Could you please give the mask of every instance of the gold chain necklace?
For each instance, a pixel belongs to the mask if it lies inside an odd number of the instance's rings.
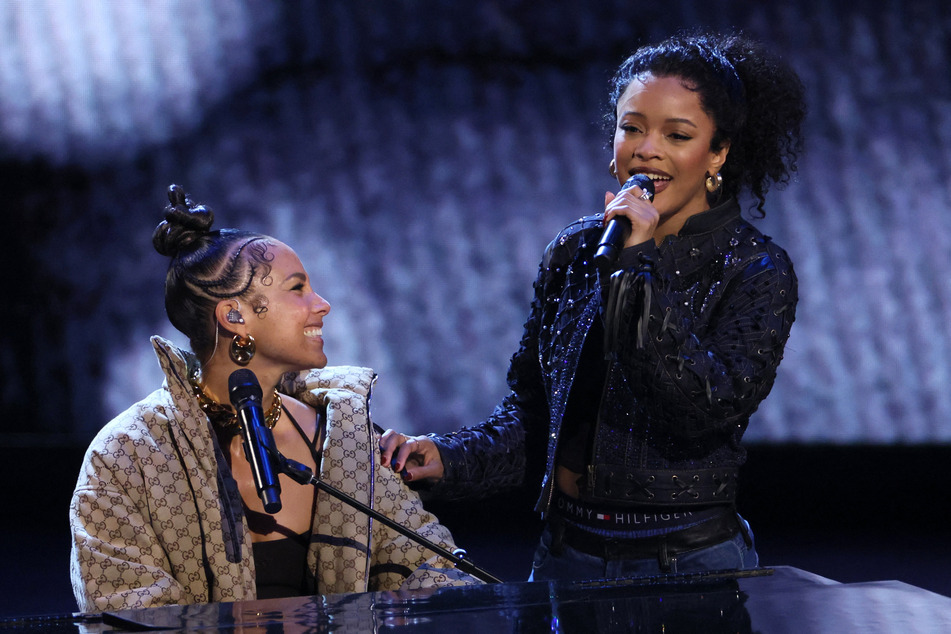
[[[241,429],[241,425],[238,420],[236,412],[230,407],[219,403],[206,394],[196,375],[193,375],[188,379],[198,400],[200,408],[204,411],[214,425],[222,429],[238,433]],[[279,393],[275,387],[273,394],[273,401],[272,405],[265,414],[265,423],[269,429],[273,429],[281,417],[282,413],[282,401]]]

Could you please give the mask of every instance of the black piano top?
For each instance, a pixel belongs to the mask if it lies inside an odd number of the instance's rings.
[[[321,596],[184,606],[171,606],[98,614],[24,618],[0,621],[0,631],[89,632],[132,631],[351,632],[487,632],[493,634],[532,632],[780,632],[851,632],[874,633],[951,632],[951,599],[898,581],[843,584],[789,566],[738,573],[713,573],[599,581],[511,583],[395,593],[385,592]]]

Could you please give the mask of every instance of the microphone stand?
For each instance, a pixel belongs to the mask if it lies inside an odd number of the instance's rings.
[[[372,508],[356,500],[332,486],[323,482],[315,476],[310,468],[296,461],[286,458],[275,449],[271,449],[272,454],[282,472],[300,484],[310,484],[351,506],[422,546],[453,563],[458,569],[487,583],[503,583],[500,579],[481,569],[466,557],[467,553],[464,549],[459,548],[451,552],[439,545],[406,528]]]

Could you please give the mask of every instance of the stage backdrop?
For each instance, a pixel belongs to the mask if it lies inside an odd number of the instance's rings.
[[[330,363],[370,365],[380,374],[372,405],[377,423],[413,432],[446,431],[481,421],[506,392],[504,375],[527,315],[532,281],[545,244],[569,221],[602,210],[610,157],[601,123],[609,74],[631,49],[686,26],[738,27],[781,52],[802,75],[809,98],[808,149],[794,183],[771,193],[762,229],[791,253],[801,282],[798,316],[773,393],[755,416],[747,436],[753,442],[924,443],[951,441],[951,265],[951,11],[946,0],[754,2],[507,2],[187,0],[140,3],[99,0],[0,1],[0,176],[4,218],[5,326],[0,331],[0,444],[85,443],[109,418],[160,385],[161,377],[147,337],[155,333],[186,343],[165,319],[162,291],[166,263],[149,244],[172,182],[216,211],[216,223],[272,233],[295,247],[332,310],[324,326]]]

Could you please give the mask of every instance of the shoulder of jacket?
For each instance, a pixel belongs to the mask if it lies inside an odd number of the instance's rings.
[[[89,445],[87,454],[108,454],[113,455],[134,453],[135,447],[154,445],[160,442],[159,439],[168,435],[168,423],[170,419],[170,412],[174,410],[175,406],[167,390],[162,387],[118,414],[101,428]]]
[[[286,374],[281,383],[280,390],[293,396],[302,396],[307,392],[318,395],[334,390],[345,390],[367,398],[370,394],[377,377],[375,371],[371,368],[356,366],[330,366],[323,368],[313,369],[306,372],[292,373]]]
[[[553,264],[557,266],[565,258],[554,255],[561,250],[566,250],[568,257],[580,246],[584,245],[584,235],[590,232],[597,231],[599,236],[603,228],[603,216],[599,215],[584,216],[575,220],[562,229],[546,247],[542,263],[543,267],[547,268]]]

